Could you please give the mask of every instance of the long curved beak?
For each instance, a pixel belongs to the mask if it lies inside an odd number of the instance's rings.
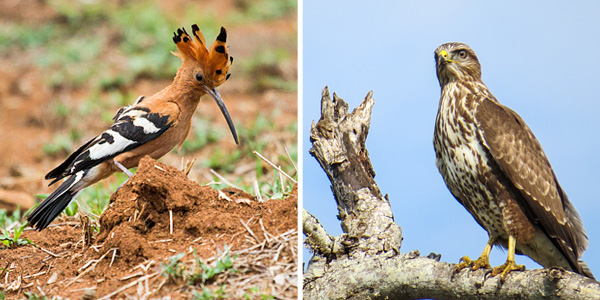
[[[213,98],[220,109],[222,113],[226,120],[230,130],[237,145],[239,143],[235,127],[232,121],[224,102],[223,101],[217,89],[216,88],[210,89],[207,88],[206,90],[209,95]]]

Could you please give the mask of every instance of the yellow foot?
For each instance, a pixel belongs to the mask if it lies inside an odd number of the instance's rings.
[[[502,281],[504,281],[507,275],[512,271],[518,270],[522,271],[526,269],[525,268],[524,265],[517,265],[515,261],[507,260],[504,264],[497,267],[493,268],[491,275],[491,276],[495,276],[501,273],[502,273],[501,277]]]
[[[468,256],[465,256],[460,259],[460,260],[455,271],[455,273],[457,273],[461,271],[461,270],[465,268],[470,267],[473,262]]]
[[[481,268],[491,268],[490,264],[489,263],[489,259],[483,256],[478,258],[477,260],[473,261],[467,256],[465,256],[460,259],[460,263],[459,263],[455,272],[456,273],[460,272],[463,269],[469,267],[473,270],[477,270]]]

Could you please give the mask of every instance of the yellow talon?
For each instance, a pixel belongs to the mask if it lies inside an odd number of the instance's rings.
[[[507,261],[503,265],[493,268],[491,276],[495,276],[502,273],[501,280],[504,281],[507,275],[512,271],[518,270],[522,271],[525,270],[524,265],[517,265],[514,258],[515,256],[516,238],[510,234],[508,241],[508,254]]]
[[[467,256],[462,257],[455,271],[455,274],[459,272],[463,269],[470,266],[472,270],[477,270],[481,268],[491,268],[489,261],[489,255],[491,251],[493,243],[495,239],[494,238],[490,238],[480,257],[477,260],[473,261]]]
[[[457,273],[461,271],[463,269],[468,267],[472,265],[473,261],[467,256],[465,256],[461,258],[458,265],[457,266],[456,270],[453,272]]]
[[[467,256],[462,257],[455,271],[455,274],[459,272],[463,269],[469,267],[474,271],[479,269],[482,268],[491,268],[491,265],[489,263],[489,257],[485,257],[482,255],[481,257],[476,260],[472,260]]]
[[[491,275],[491,276],[495,276],[501,273],[501,280],[504,281],[507,275],[512,271],[518,270],[521,271],[525,270],[525,269],[524,265],[517,265],[515,261],[513,260],[514,261],[507,260],[503,265],[493,268]]]
[[[487,268],[487,269],[491,268],[491,266],[489,262],[489,257],[480,257],[480,258],[473,262],[472,265],[472,270],[477,270],[481,268]]]

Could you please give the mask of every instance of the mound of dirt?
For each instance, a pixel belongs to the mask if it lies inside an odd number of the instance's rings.
[[[217,256],[227,246],[233,254],[240,255],[234,266],[239,273],[229,275],[220,282],[237,288],[240,293],[230,293],[235,298],[241,298],[245,291],[256,286],[261,287],[261,293],[287,298],[294,298],[297,292],[297,189],[287,199],[259,202],[251,195],[238,189],[228,188],[218,191],[189,180],[181,171],[146,157],[141,161],[136,174],[111,197],[110,204],[100,218],[100,232],[88,248],[83,247],[82,232],[90,232],[69,224],[49,228],[41,232],[27,231],[21,237],[31,239],[37,246],[28,245],[0,251],[0,262],[7,265],[8,279],[4,288],[10,297],[20,295],[27,291],[39,292],[38,286],[45,294],[70,298],[79,298],[86,294],[99,298],[106,296],[122,298],[121,289],[130,296],[167,295],[177,298],[190,292],[190,286],[173,282],[162,276],[160,265],[176,254],[186,252],[185,259],[191,260],[193,249],[201,259],[208,260]],[[145,288],[140,284],[145,279]]]
[[[129,261],[138,263],[155,256],[154,252],[163,250],[158,240],[171,239],[176,240],[199,239],[201,247],[196,250],[201,256],[214,254],[214,249],[225,244],[234,248],[242,246],[245,242],[242,233],[247,232],[246,225],[254,232],[261,232],[260,219],[268,232],[277,235],[297,226],[296,198],[258,203],[254,196],[235,188],[225,188],[220,193],[208,186],[202,186],[190,180],[180,171],[146,157],[141,161],[138,172],[144,176],[135,176],[115,194],[111,198],[111,203],[100,219],[102,232],[97,240],[105,243],[104,249],[118,248],[123,258]]]

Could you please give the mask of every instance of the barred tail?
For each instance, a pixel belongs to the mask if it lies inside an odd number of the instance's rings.
[[[590,268],[589,267],[584,261],[580,260],[578,260],[578,262],[579,266],[582,271],[580,274],[595,280],[595,278],[592,273]]]
[[[82,180],[87,173],[87,170],[83,170],[71,176],[65,181],[42,202],[27,218],[31,226],[39,230],[40,231],[46,228],[69,204],[77,195],[81,189],[81,184],[77,184]]]

